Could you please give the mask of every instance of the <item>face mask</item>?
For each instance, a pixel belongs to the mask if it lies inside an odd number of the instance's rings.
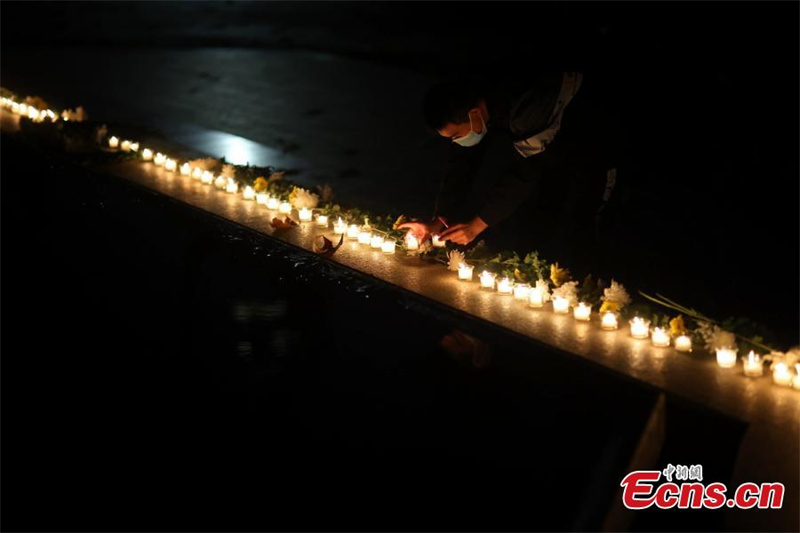
[[[470,121],[470,132],[466,136],[456,139],[453,141],[461,146],[466,147],[470,147],[474,146],[480,142],[487,132],[487,128],[481,116],[480,118],[482,125],[482,131],[480,134],[476,133],[472,130],[472,120],[471,115],[469,115]]]

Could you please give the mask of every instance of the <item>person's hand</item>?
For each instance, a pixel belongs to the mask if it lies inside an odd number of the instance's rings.
[[[466,245],[473,241],[481,232],[485,230],[488,226],[480,217],[476,217],[467,224],[455,224],[439,235],[439,239],[447,240],[460,245]]]
[[[429,223],[417,222],[419,221],[411,222],[407,222],[399,225],[397,229],[408,229],[411,234],[418,239],[420,243],[424,242],[430,235],[440,231],[443,225],[438,219],[436,221]]]

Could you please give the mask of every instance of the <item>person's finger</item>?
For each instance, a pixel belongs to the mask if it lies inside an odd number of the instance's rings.
[[[440,233],[439,236],[442,239],[446,239],[462,229],[464,226],[464,224],[458,224],[452,226],[446,230]]]
[[[407,228],[412,229],[420,225],[416,222],[407,222],[399,225],[398,224],[398,229],[405,229]]]

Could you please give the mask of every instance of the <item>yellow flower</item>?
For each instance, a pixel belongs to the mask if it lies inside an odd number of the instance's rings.
[[[257,177],[254,183],[254,187],[255,192],[259,192],[264,191],[267,189],[268,183],[266,179],[262,176],[261,177]]]
[[[515,279],[521,282],[527,282],[528,280],[527,276],[522,272],[518,269],[514,269],[514,275]]]
[[[405,215],[400,215],[393,224],[392,230],[398,230],[400,225],[408,221]]]
[[[599,312],[602,314],[610,311],[614,313],[618,312],[621,308],[621,304],[619,302],[611,301],[603,301]]]
[[[551,264],[551,271],[550,278],[556,287],[560,286],[564,283],[570,281],[571,277],[568,269],[559,267],[558,263],[553,263],[555,264]]]
[[[678,315],[677,317],[673,319],[669,322],[670,328],[670,334],[673,336],[678,336],[686,334],[688,331],[684,323],[682,316]]]

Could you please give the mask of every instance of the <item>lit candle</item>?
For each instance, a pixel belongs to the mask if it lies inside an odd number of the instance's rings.
[[[200,168],[199,167],[195,167],[192,172],[192,177],[196,179],[201,179],[203,175],[204,171]]]
[[[634,317],[630,322],[630,328],[631,336],[637,339],[647,339],[649,336],[649,321],[646,321],[640,317]]]
[[[564,314],[568,314],[570,305],[569,300],[561,297],[553,297],[553,309],[555,313]]]
[[[377,235],[373,235],[370,242],[370,246],[377,249],[381,248],[384,241],[384,237]]]
[[[257,204],[266,205],[269,199],[269,195],[266,193],[258,193],[257,192],[256,199]]]
[[[446,241],[440,239],[439,235],[433,235],[432,238],[432,243],[433,247],[437,248],[441,248],[446,246]]]
[[[153,156],[153,152],[150,149],[146,148],[142,150],[142,159],[146,161],[152,160]]]
[[[278,210],[280,205],[280,201],[276,198],[274,197],[270,197],[267,202],[267,209],[272,210]]]
[[[166,156],[165,155],[157,152],[154,158],[154,163],[158,166],[163,166],[166,160]]]
[[[131,151],[136,152],[138,152],[139,147],[139,143],[137,142],[132,142],[130,145],[130,147]]]
[[[396,243],[393,241],[384,241],[381,246],[381,251],[384,253],[389,254],[393,254],[395,253]]]
[[[21,103],[23,104],[19,104],[19,110],[20,114],[25,115],[27,114],[27,104]]]
[[[779,362],[774,365],[773,372],[773,380],[775,384],[782,386],[791,386],[793,381],[792,376],[786,364],[782,362]]]
[[[544,303],[544,295],[542,289],[539,287],[531,287],[529,291],[528,296],[529,306],[533,308],[539,308],[543,307]]]
[[[249,186],[246,186],[243,192],[243,198],[246,200],[251,200],[255,199],[255,192],[252,187],[248,185]]]
[[[279,212],[283,214],[290,214],[292,211],[292,205],[288,202],[281,202],[279,206]]]
[[[591,305],[588,305],[581,301],[573,310],[573,315],[576,320],[583,321],[589,321],[591,316]]]
[[[220,175],[215,179],[213,183],[216,188],[221,190],[225,188],[227,183],[227,181],[224,177]]]
[[[357,240],[360,232],[360,228],[356,224],[352,224],[348,227],[347,232],[347,237],[352,240]]]
[[[238,192],[238,185],[232,178],[228,178],[228,180],[226,186],[226,191],[227,193],[234,194]]]
[[[212,173],[208,171],[203,171],[201,175],[201,182],[205,184],[212,184],[214,181],[214,177]]]
[[[334,225],[334,233],[337,234],[345,234],[347,231],[347,226],[340,216],[337,221]]]
[[[660,347],[668,347],[670,344],[670,338],[665,328],[656,327],[653,330],[651,338],[653,346]]]
[[[369,231],[360,231],[358,235],[358,243],[361,244],[365,244],[369,245],[371,241],[372,235],[373,234]]]
[[[616,314],[610,311],[604,313],[601,320],[601,329],[609,331],[618,329],[618,323]]]
[[[528,294],[530,289],[530,285],[526,283],[519,283],[514,286],[514,298],[517,300],[524,300],[522,301],[528,300]]]
[[[483,271],[479,276],[481,288],[492,289],[494,288],[495,282],[496,274],[487,271]]]
[[[309,208],[302,207],[299,212],[298,214],[300,221],[304,222],[311,221],[312,219],[312,212]]]
[[[686,335],[679,335],[675,340],[675,349],[680,352],[692,352],[692,341],[690,337]]]
[[[109,139],[109,147],[114,149],[118,148],[119,144],[119,140],[117,137],[113,136]]]
[[[736,364],[736,358],[737,350],[730,348],[716,348],[716,356],[718,365],[722,368],[733,368]]]
[[[132,143],[128,140],[123,140],[120,146],[123,152],[130,152],[131,144]]]
[[[185,164],[181,165],[180,170],[181,175],[188,176],[191,172],[191,168],[189,164],[187,163],[183,163]]]
[[[170,172],[174,172],[176,170],[177,166],[177,162],[173,159],[167,158],[164,164],[164,168],[168,171]]]
[[[800,389],[800,363],[799,363],[795,365],[796,373],[796,374],[793,380],[793,388],[798,389]]]
[[[408,233],[405,238],[406,245],[408,250],[418,250],[419,246],[419,242],[417,238],[413,235],[409,233]]]
[[[746,358],[743,359],[744,375],[752,377],[758,377],[763,375],[763,362],[760,357],[751,350]]]
[[[511,295],[513,291],[513,284],[508,277],[502,279],[497,282],[497,289],[499,294],[504,295]]]
[[[467,281],[471,281],[473,277],[474,266],[464,263],[460,263],[458,267],[458,276],[459,280]]]
[[[317,216],[317,226],[322,227],[327,227],[328,225],[328,216],[326,215],[321,214]]]

